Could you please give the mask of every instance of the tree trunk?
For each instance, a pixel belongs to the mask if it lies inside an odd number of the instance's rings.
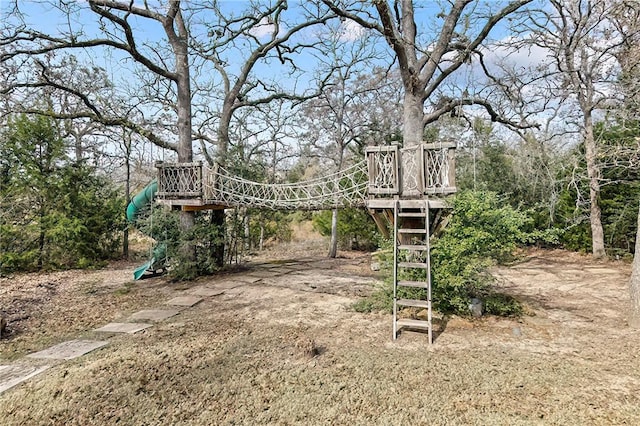
[[[261,213],[260,216],[260,227],[259,246],[259,251],[263,252],[264,248],[264,237],[265,231],[264,222],[265,218],[263,213]]]
[[[249,209],[245,208],[243,209],[244,213],[243,221],[244,227],[244,239],[243,252],[247,254],[251,251],[250,219],[250,215],[248,210]]]
[[[638,225],[636,233],[635,250],[629,287],[631,304],[630,308],[629,323],[630,327],[638,329],[640,326],[640,207],[639,209],[637,223]]]
[[[329,252],[328,257],[333,258],[337,256],[338,232],[337,226],[338,224],[338,209],[336,208],[332,210],[331,232],[331,236]]]
[[[424,130],[424,126],[423,122],[424,116],[424,103],[421,96],[407,91],[404,96],[403,109],[403,146],[407,147],[419,145],[422,142]]]
[[[44,223],[44,218],[45,216],[44,211],[44,207],[40,207],[39,218],[40,223],[39,224],[38,250],[38,255],[37,266],[38,270],[42,270],[44,263],[45,239],[46,231]]]
[[[84,148],[82,144],[82,137],[79,133],[74,136],[74,142],[75,160],[77,164],[78,164],[82,163],[84,154]]]
[[[191,102],[190,69],[185,30],[180,26],[181,33],[179,38],[170,38],[176,61],[177,111],[178,149],[178,162],[185,163],[193,162],[192,132],[192,111]],[[195,212],[191,211],[180,211],[180,225],[183,232],[191,229],[195,224]],[[183,241],[180,249],[181,253],[186,259],[196,261],[195,245],[189,241]]]
[[[130,187],[131,183],[131,165],[130,161],[131,141],[127,140],[125,143],[126,156],[125,161],[126,178],[125,183],[125,193],[126,197],[125,210],[125,217],[126,215],[126,211],[131,201]],[[129,227],[130,225],[128,221],[125,221],[126,225],[124,229],[123,236],[123,258],[127,260],[129,259]]]
[[[213,245],[212,256],[216,266],[220,267],[224,266],[225,254],[225,228],[225,212],[224,208],[219,210],[213,210],[211,218],[211,224],[217,228],[218,230],[217,238]]]
[[[594,258],[601,258],[606,256],[604,244],[604,234],[601,219],[601,210],[599,205],[600,187],[600,169],[597,163],[597,152],[593,128],[593,121],[590,113],[585,113],[584,121],[585,127],[585,148],[587,171],[589,182],[590,206],[590,221],[592,237],[592,250]]]

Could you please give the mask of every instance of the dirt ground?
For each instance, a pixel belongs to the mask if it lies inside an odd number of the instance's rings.
[[[0,364],[24,362],[23,355],[72,338],[98,338],[93,329],[142,309],[156,307],[196,286],[205,286],[225,291],[137,334],[109,336],[110,344],[76,360],[58,363],[44,373],[0,395],[0,425],[54,424],[59,425],[120,424],[128,425],[345,424],[419,425],[424,424],[547,425],[640,424],[640,333],[628,329],[625,316],[630,265],[620,262],[592,260],[587,256],[561,251],[532,251],[514,265],[493,270],[502,290],[525,302],[528,314],[520,319],[485,317],[474,321],[458,318],[448,319],[431,347],[423,333],[404,332],[396,342],[391,339],[391,316],[387,313],[359,314],[349,306],[378,286],[378,277],[370,269],[370,254],[344,251],[339,259],[327,260],[322,249],[298,241],[275,254],[270,252],[231,272],[186,283],[172,283],[163,277],[131,282],[132,263],[117,263],[104,270],[20,275],[0,279],[0,305],[10,319],[8,336],[0,341]]]

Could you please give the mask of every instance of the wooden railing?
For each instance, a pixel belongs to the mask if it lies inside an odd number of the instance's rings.
[[[189,163],[170,163],[158,162],[158,187],[157,198],[167,200],[202,200],[201,204],[240,205],[251,207],[281,209],[321,209],[337,207],[364,205],[367,198],[424,198],[430,195],[455,193],[455,143],[425,143],[414,147],[383,146],[367,147],[365,160],[343,171],[309,181],[290,184],[267,184],[248,181],[232,175],[221,169],[203,166],[201,162]]]
[[[426,195],[441,194],[450,194],[456,192],[455,179],[455,152],[456,144],[451,142],[444,143],[424,143],[413,147],[403,148],[396,146],[382,146],[368,147],[366,151],[369,183],[368,191],[371,196],[379,197],[390,196],[397,196],[405,198],[414,197],[421,198]]]
[[[185,199],[202,197],[203,193],[203,168],[201,162],[185,163],[171,163],[157,162],[156,167],[158,170],[158,189],[156,196],[162,199]]]

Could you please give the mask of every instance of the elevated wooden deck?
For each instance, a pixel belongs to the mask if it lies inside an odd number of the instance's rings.
[[[289,184],[268,184],[249,181],[233,175],[221,168],[205,166],[201,163],[157,163],[158,173],[158,190],[156,198],[160,203],[185,210],[220,209],[238,206],[284,210],[322,210],[336,207],[359,206],[374,210],[393,209],[397,200],[417,200],[424,206],[424,200],[429,200],[429,208],[438,209],[447,207],[446,196],[455,192],[455,143],[425,143],[407,149],[396,146],[378,146],[366,148],[366,159],[349,168],[330,175],[308,181]]]

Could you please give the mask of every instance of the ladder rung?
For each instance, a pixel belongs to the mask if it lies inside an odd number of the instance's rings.
[[[427,263],[419,262],[398,262],[397,266],[399,267],[408,268],[416,268],[425,269],[429,268]]]
[[[398,249],[402,250],[421,251],[425,251],[429,248],[425,245],[398,245]]]
[[[423,288],[427,289],[428,287],[428,283],[426,282],[420,281],[416,281],[400,280],[396,282],[398,286],[406,287]]]
[[[430,304],[430,302],[425,300],[405,299],[398,299],[396,303],[403,306],[418,307],[425,308],[429,308]]]
[[[398,233],[403,234],[426,234],[426,229],[422,228],[401,228],[397,230]]]
[[[398,212],[398,216],[401,217],[408,217],[423,218],[426,216],[424,212]]]
[[[396,322],[398,326],[402,327],[402,326],[414,328],[420,328],[429,329],[430,325],[429,321],[422,320],[408,319],[398,319]]]

